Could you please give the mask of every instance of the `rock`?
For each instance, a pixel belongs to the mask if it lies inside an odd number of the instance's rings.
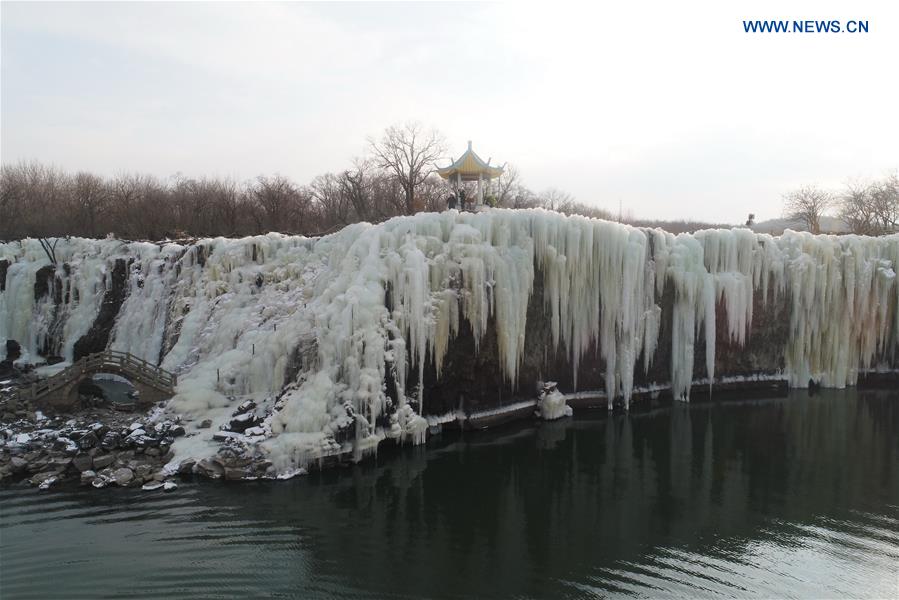
[[[257,426],[248,428],[243,432],[247,436],[264,436],[266,432],[264,428]]]
[[[121,486],[125,486],[129,485],[134,478],[134,474],[132,470],[128,468],[121,468],[116,470],[113,474],[113,479],[117,485]]]
[[[256,408],[256,403],[252,400],[247,400],[239,405],[236,411],[237,415],[246,413]]]
[[[53,447],[58,447],[56,444],[64,443],[65,445],[59,449],[69,456],[73,456],[79,452],[80,450],[79,446],[72,440],[68,438],[58,438],[56,443]]]
[[[196,461],[192,459],[187,459],[182,461],[179,465],[177,473],[183,475],[192,473],[195,465],[196,465]]]
[[[38,487],[41,490],[48,490],[51,485],[55,484],[59,479],[54,475],[43,480]]]
[[[13,456],[10,461],[10,465],[12,469],[12,472],[17,473],[24,471],[28,466],[28,461],[23,458],[17,456]]]
[[[226,480],[240,480],[245,478],[246,474],[245,470],[243,468],[229,467],[224,468],[224,476]]]
[[[163,488],[165,492],[169,492],[174,490],[177,489],[177,484],[171,481],[167,481],[163,484]]]
[[[106,487],[108,480],[104,477],[98,476],[90,483],[94,488],[101,489]]]
[[[249,428],[257,425],[258,419],[255,414],[249,413],[242,413],[231,419],[229,426],[231,431],[238,432],[242,432]]]
[[[29,480],[32,485],[38,486],[44,483],[48,479],[52,478],[56,479],[56,473],[49,471],[45,471],[35,475]]]
[[[92,470],[86,470],[81,473],[80,479],[81,485],[87,485],[92,483],[97,476],[96,472]]]
[[[71,459],[71,463],[78,471],[82,473],[91,469],[93,465],[93,460],[90,455],[84,454],[80,454]]]
[[[161,453],[159,448],[155,447],[150,447],[145,450],[145,454],[148,456],[158,457]]]
[[[120,446],[121,441],[121,437],[118,433],[110,431],[105,434],[102,440],[101,444],[101,448],[105,450],[111,450],[115,449]]]
[[[149,491],[154,491],[160,489],[164,487],[164,482],[154,481],[152,482],[143,484],[142,490]]]
[[[241,440],[245,438],[243,434],[231,431],[220,431],[213,434],[213,440],[216,441],[222,442],[226,441],[230,439]]]
[[[81,436],[77,441],[78,446],[83,450],[85,450],[96,447],[100,444],[100,441],[96,434],[92,431],[88,431]]]
[[[69,457],[55,457],[47,463],[47,468],[52,470],[58,473],[64,472],[72,463],[73,459]]]
[[[186,431],[182,425],[175,425],[168,432],[169,436],[173,437],[179,437],[185,435]],[[211,427],[211,420],[210,425]]]
[[[128,427],[129,431],[134,432],[138,430],[143,430],[143,424],[138,421],[137,421],[135,422],[134,422]]]
[[[211,427],[212,425],[212,420],[210,419],[205,419],[197,425],[197,429],[206,429]]]
[[[98,470],[105,468],[109,466],[116,460],[116,456],[113,454],[105,454],[107,455],[95,456],[93,459],[93,467]]]
[[[153,469],[150,465],[142,464],[137,467],[134,472],[136,477],[143,479],[148,478],[151,474]]]
[[[29,462],[27,469],[30,473],[36,473],[41,471],[45,469],[50,459],[43,457],[42,458]]]
[[[90,425],[90,430],[99,438],[97,439],[102,439],[109,431],[109,427],[102,423],[97,422]]]
[[[13,362],[21,357],[21,345],[15,340],[9,339],[5,341],[6,347],[6,360]]]
[[[222,465],[215,461],[208,458],[204,458],[198,463],[196,465],[197,472],[202,475],[214,479],[224,476],[224,469]]]

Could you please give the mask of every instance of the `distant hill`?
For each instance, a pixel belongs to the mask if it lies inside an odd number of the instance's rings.
[[[750,228],[754,231],[761,233],[768,233],[774,235],[780,235],[787,229],[791,229],[795,231],[807,231],[808,229],[802,221],[780,218],[782,219],[771,219],[757,223]],[[821,233],[831,233],[842,234],[851,232],[849,228],[844,221],[836,217],[824,216],[821,219]]]

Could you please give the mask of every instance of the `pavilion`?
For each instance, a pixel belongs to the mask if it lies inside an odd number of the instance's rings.
[[[483,205],[483,198],[485,183],[500,176],[503,172],[503,168],[489,165],[490,161],[484,162],[472,149],[472,142],[468,140],[468,147],[461,157],[446,168],[438,169],[437,173],[444,179],[455,185],[457,199],[463,182],[477,181],[477,206]]]

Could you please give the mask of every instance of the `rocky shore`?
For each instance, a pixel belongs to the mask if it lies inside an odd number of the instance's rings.
[[[257,444],[272,434],[263,424],[265,414],[257,411],[257,404],[251,400],[243,401],[236,406],[231,419],[211,436],[220,447],[212,457],[175,461],[172,446],[177,438],[195,436],[213,426],[209,419],[195,422],[165,415],[160,404],[145,412],[122,410],[100,396],[81,396],[81,407],[72,413],[50,414],[48,407],[34,407],[31,402],[19,400],[15,392],[17,385],[30,383],[36,378],[29,367],[13,369],[6,365],[5,379],[0,380],[0,484],[25,483],[45,490],[60,484],[77,484],[99,488],[110,486],[172,490],[177,487],[176,479],[195,475],[212,479],[240,480],[277,477],[271,465],[257,448]]]

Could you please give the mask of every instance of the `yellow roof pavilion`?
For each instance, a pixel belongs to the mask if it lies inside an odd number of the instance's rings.
[[[490,166],[488,162],[484,162],[472,149],[472,142],[469,140],[467,150],[462,156],[446,168],[438,169],[437,172],[441,177],[448,180],[477,181],[482,177],[485,181],[499,176],[504,172],[501,167]]]

